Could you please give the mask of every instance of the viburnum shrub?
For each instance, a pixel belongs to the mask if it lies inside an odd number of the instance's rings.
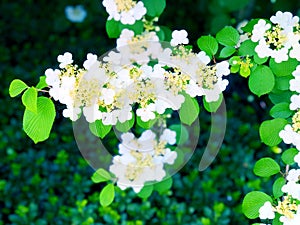
[[[269,19],[253,19],[238,28],[227,26],[220,30],[215,37],[210,35],[202,36],[196,41],[200,51],[196,52],[189,43],[188,34],[185,30],[171,30],[157,23],[166,5],[165,0],[122,1],[118,0],[104,0],[103,4],[109,16],[105,26],[109,38],[116,38],[116,48],[100,56],[88,52],[82,67],[74,63],[71,52],[67,52],[57,57],[58,67],[47,69],[37,85],[32,87],[18,79],[12,81],[9,90],[10,97],[15,97],[22,94],[22,102],[25,107],[23,119],[23,130],[36,143],[44,141],[49,137],[56,114],[54,100],[64,105],[63,116],[73,121],[74,134],[79,148],[85,158],[96,171],[92,177],[94,183],[106,183],[100,194],[100,205],[109,206],[114,200],[115,188],[125,189],[132,188],[141,198],[147,198],[154,191],[162,192],[172,187],[172,176],[186,163],[196,147],[199,135],[199,125],[198,116],[201,106],[213,115],[221,116],[218,122],[212,121],[214,128],[211,133],[211,141],[222,142],[226,122],[223,93],[230,82],[225,78],[231,74],[238,74],[248,80],[249,89],[257,96],[268,95],[274,105],[269,112],[272,119],[264,121],[260,126],[259,131],[261,141],[268,146],[277,147],[282,141],[291,148],[283,150],[280,163],[271,158],[263,158],[257,161],[254,168],[254,173],[261,178],[274,176],[273,193],[266,194],[258,190],[247,194],[244,199],[242,207],[245,216],[251,219],[261,218],[262,224],[274,224],[295,225],[300,223],[300,94],[300,29],[299,18],[288,12],[279,11]],[[205,169],[211,162],[218,152],[218,147],[207,149],[200,163],[199,170]],[[78,22],[72,13],[76,9],[69,9],[70,19]],[[114,148],[107,149],[107,142],[115,143]],[[83,13],[81,20],[86,17]]]

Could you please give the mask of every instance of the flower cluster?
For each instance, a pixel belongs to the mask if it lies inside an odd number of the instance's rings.
[[[299,17],[293,15],[289,12],[284,12],[278,11],[275,16],[272,16],[268,22],[268,20],[260,19],[253,29],[251,36],[251,40],[254,42],[259,42],[255,49],[256,52],[260,58],[270,57],[274,58],[275,62],[279,63],[283,61],[287,61],[289,57],[295,58],[300,61],[300,56],[299,52],[300,46],[299,42],[300,38],[299,31]]]
[[[141,20],[144,15],[145,15],[147,11],[142,1],[137,2],[132,0],[103,0],[103,5],[106,9],[109,15],[108,20],[115,19],[113,20],[119,21],[123,24],[134,24],[136,20]]]
[[[300,76],[300,66],[297,66],[296,70],[292,73],[294,78],[290,80],[290,90],[297,93],[291,96],[290,110],[294,110],[296,112],[295,113],[292,118],[292,124],[287,124],[284,128],[279,134],[279,136],[283,139],[284,143],[288,144],[292,144],[300,151],[300,111],[299,112],[300,106]],[[300,152],[299,153],[295,158],[296,160],[300,167]]]
[[[100,120],[106,125],[115,125],[118,121],[122,123],[132,118],[132,108],[137,105],[136,115],[141,117],[142,121],[146,122],[155,118],[157,114],[163,114],[167,108],[178,110],[184,101],[184,92],[192,97],[199,96],[205,96],[208,102],[217,101],[221,92],[225,90],[228,81],[222,78],[230,73],[229,63],[225,61],[210,65],[210,59],[203,51],[197,54],[180,44],[188,42],[185,32],[174,31],[173,35],[176,46],[163,47],[154,32],[146,32],[135,36],[131,30],[124,29],[117,41],[117,50],[109,52],[100,62],[97,56],[89,53],[82,69],[73,64],[71,52],[58,56],[61,70],[47,69],[46,74],[46,81],[50,88],[50,95],[56,100],[67,106],[62,115],[76,122],[82,111],[88,122]],[[158,62],[153,65],[153,61]]]
[[[139,192],[142,189],[146,182],[157,182],[162,180],[167,174],[164,168],[164,164],[172,165],[177,157],[177,153],[166,146],[176,144],[176,132],[166,129],[165,129],[157,140],[156,134],[150,130],[144,131],[139,138],[136,138],[133,133],[124,133],[121,137],[122,141],[119,145],[119,155],[114,156],[112,164],[109,169],[116,177],[118,186],[123,190],[131,186],[135,192]]]

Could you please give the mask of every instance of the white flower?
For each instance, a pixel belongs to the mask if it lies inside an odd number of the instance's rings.
[[[249,21],[248,20],[244,20],[240,22],[237,26],[238,27],[236,27],[239,32],[239,33],[243,33],[245,32],[241,29],[244,27],[248,24]]]
[[[300,153],[298,153],[294,158],[294,160],[298,165],[300,168]]]
[[[295,110],[300,108],[300,95],[292,95],[290,101],[291,99],[290,108],[291,110]]]
[[[102,118],[102,113],[99,109],[99,106],[96,104],[91,105],[93,106],[90,106],[86,107],[88,106],[83,107],[83,113],[87,121],[87,122],[92,123],[96,121],[97,120],[101,120]]]
[[[299,62],[300,60],[300,44],[295,44],[291,50],[289,55],[290,55],[291,58],[294,58],[298,60]]]
[[[273,210],[272,205],[268,200],[267,202],[265,202],[263,206],[259,209],[259,218],[262,219],[273,219],[275,218],[275,214]]]
[[[188,37],[187,39],[188,33],[184,30],[179,30],[181,31],[175,30],[172,32],[172,36],[171,43],[170,41],[171,46],[176,46],[182,44],[188,44],[189,42]]]
[[[87,15],[87,13],[83,6],[82,5],[79,5],[75,6],[66,6],[65,10],[65,14],[68,20],[75,23],[79,23],[83,22]]]
[[[56,69],[55,70],[51,69],[47,69],[45,72],[46,78],[46,83],[51,86],[54,87],[59,87],[60,83],[60,81],[59,74],[60,76],[60,71]]]
[[[102,115],[102,121],[104,125],[116,125],[117,121],[118,112],[115,109],[114,111],[108,112],[103,112]]]
[[[296,133],[293,129],[291,125],[287,124],[284,128],[285,129],[279,132],[279,137],[282,138],[285,144],[291,144],[295,145],[298,150],[300,150],[300,134]]]
[[[300,200],[300,184],[294,183],[296,182],[290,181],[292,182],[289,182],[283,186],[281,190],[282,190],[282,192],[286,193],[291,196],[292,196],[292,198]]]
[[[219,78],[217,83],[215,84],[213,89],[206,89],[202,90],[204,91],[205,98],[207,102],[213,102],[218,100],[220,95],[226,88],[229,83],[228,80],[220,78]]]
[[[155,108],[155,104],[152,103],[150,104],[146,107],[144,108],[140,108],[136,110],[137,117],[138,116],[140,116],[142,121],[147,122],[147,121],[155,119],[155,112],[154,114]]]
[[[72,54],[68,52],[67,52],[65,53],[63,54],[65,55],[60,55],[57,57],[57,61],[61,64],[58,66],[62,69],[66,67],[68,65],[73,63],[72,56]]]
[[[87,59],[88,60],[84,61],[83,66],[86,70],[90,69],[95,62],[97,62],[97,55],[90,53],[88,53],[87,55]]]
[[[256,25],[255,24],[252,32],[251,40],[254,42],[257,42],[262,39],[264,39],[265,32],[271,28],[271,25],[266,22],[265,20],[261,19],[260,19]]]
[[[297,182],[299,181],[300,173],[300,169],[292,169],[288,172],[288,176],[286,177],[287,181],[293,182]]]
[[[73,121],[76,121],[79,117],[80,112],[81,114],[81,109],[79,108],[75,108],[69,107],[71,108],[67,108],[63,110],[63,115],[65,118],[69,118]]]
[[[202,51],[198,53],[197,56],[201,62],[205,65],[207,65],[210,61],[210,57],[206,55],[207,54],[203,51]]]
[[[300,93],[300,76],[296,76],[295,79],[291,79],[289,82],[290,86],[290,90],[292,91],[296,91],[296,92]]]
[[[278,11],[274,17],[273,15],[270,19],[272,23],[280,25],[286,32],[293,32],[293,27],[297,25],[299,21],[299,17],[297,16],[295,16],[293,17],[292,13],[288,12],[284,12]]]
[[[163,132],[163,133],[160,137],[160,141],[166,141],[168,144],[173,145],[176,143],[176,132],[169,129],[165,129]]]
[[[106,9],[106,10],[109,15],[108,20],[115,19],[113,20],[119,21],[124,24],[134,24],[136,20],[140,20],[145,15],[147,11],[145,7],[144,6],[143,2],[139,1],[138,3],[132,0],[103,0],[103,4]]]
[[[103,100],[106,105],[109,105],[113,103],[114,101],[115,91],[113,89],[103,88],[101,93],[103,94],[100,96],[100,100]]]
[[[293,218],[289,218],[285,216],[281,216],[280,218],[280,222],[284,223],[282,224],[285,225],[299,225],[300,217],[300,207],[299,205],[296,213],[297,214],[294,214]]]
[[[226,61],[222,61],[224,62],[217,63],[216,66],[216,73],[217,77],[222,77],[224,75],[226,76],[230,74],[229,63]]]
[[[296,68],[296,70],[291,74],[295,77],[296,77],[300,76],[300,66],[299,64]]]

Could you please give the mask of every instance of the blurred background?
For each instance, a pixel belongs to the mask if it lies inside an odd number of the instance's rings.
[[[139,199],[131,190],[117,193],[114,203],[109,207],[101,208],[99,204],[99,193],[101,186],[92,183],[90,179],[93,171],[82,157],[74,140],[71,122],[61,117],[61,106],[56,105],[58,112],[50,139],[36,145],[22,132],[22,115],[24,110],[20,99],[11,99],[8,94],[9,83],[14,79],[20,78],[30,85],[35,85],[46,69],[57,67],[56,56],[67,51],[72,52],[76,63],[80,66],[89,52],[99,55],[114,47],[116,40],[109,40],[106,34],[105,25],[107,14],[99,0],[71,1],[22,0],[14,1],[2,0],[0,4],[0,74],[1,78],[0,91],[0,225],[42,225],[47,224],[64,225],[115,224],[128,225],[161,224],[205,225],[252,224],[241,214],[241,202],[245,194],[252,190],[262,190],[271,193],[271,184],[267,179],[262,181],[253,175],[252,170],[255,160],[264,156],[276,157],[277,149],[271,149],[261,144],[258,133],[259,122],[267,118],[268,104],[269,100],[265,98],[257,99],[250,94],[247,85],[247,80],[236,75],[230,76],[230,86],[225,93],[228,120],[225,140],[217,158],[207,170],[199,173],[198,166],[209,134],[210,124],[210,115],[202,111],[200,115],[201,133],[198,147],[190,161],[174,178],[173,187],[162,195],[156,192],[149,199]],[[226,25],[236,26],[240,22],[253,18],[268,18],[278,10],[291,12],[299,17],[300,1],[294,0],[181,0],[173,1],[167,0],[167,6],[159,21],[159,25],[164,25],[174,29],[187,29],[191,43],[197,52],[196,41],[201,35],[214,34]],[[86,12],[86,16],[82,22],[73,22],[66,17],[65,10],[66,6],[73,6],[82,4]]]

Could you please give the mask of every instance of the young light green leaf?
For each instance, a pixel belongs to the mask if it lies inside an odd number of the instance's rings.
[[[54,120],[56,113],[55,108],[53,103],[49,98],[43,97],[38,97],[37,100],[37,112],[35,113],[27,109],[25,109],[23,120],[23,127],[26,134],[36,143],[46,140],[49,136]]]
[[[185,95],[185,100],[181,107],[179,111],[179,115],[181,122],[185,124],[190,125],[197,119],[200,111],[199,105],[196,99],[192,98],[188,95]]]
[[[142,0],[147,10],[147,15],[151,17],[159,17],[162,13],[164,10],[166,6],[166,0]]]
[[[37,89],[42,89],[49,86],[48,85],[46,82],[46,76],[40,76],[39,82],[36,86]]]
[[[270,68],[266,66],[260,65],[251,73],[249,80],[249,87],[252,93],[253,93],[260,97],[260,96],[268,93],[271,92],[274,87],[275,83],[275,79],[273,74]]]
[[[22,81],[18,79],[16,79],[12,81],[9,88],[9,93],[10,97],[15,97],[21,93],[26,89],[29,87]]]
[[[38,94],[36,88],[32,87],[26,90],[22,96],[22,102],[26,109],[34,113],[37,113],[37,96]]]
[[[289,107],[289,103],[285,102],[280,102],[282,103],[279,103],[273,106],[270,111],[270,115],[274,118],[287,118],[291,116],[293,112],[294,111],[291,111]]]
[[[94,135],[98,137],[103,138],[109,133],[112,127],[111,125],[104,125],[102,122],[102,120],[97,120],[94,122],[89,124],[89,127],[91,131]]]
[[[280,167],[276,161],[270,158],[262,158],[255,163],[254,170],[253,170],[255,175],[262,177],[269,177],[276,174],[280,172]]]
[[[202,36],[197,40],[197,44],[200,49],[205,52],[211,58],[217,53],[218,49],[218,43],[214,37],[210,36]]]
[[[276,118],[276,119],[264,121],[261,125],[259,129],[260,139],[261,137],[262,142],[271,147],[278,145],[282,140],[279,136],[279,133],[282,129],[283,131],[284,126],[288,123],[287,120],[280,118]]]
[[[220,95],[218,100],[214,102],[207,102],[205,96],[203,99],[203,104],[205,109],[209,112],[216,112],[220,106],[223,100],[223,96],[222,94]]]
[[[109,181],[111,178],[111,176],[109,172],[101,168],[99,169],[93,174],[91,178],[94,183],[97,183]]]
[[[166,179],[165,179],[162,181],[154,184],[154,190],[158,191],[161,194],[165,192],[171,188],[173,183],[173,181],[171,177],[170,177]]]
[[[131,129],[133,127],[135,120],[135,116],[132,112],[132,117],[131,119],[124,122],[125,123],[121,123],[118,121],[116,125],[116,129],[119,131],[124,133]]]
[[[146,199],[152,194],[153,190],[153,185],[145,185],[137,195],[141,198]]]
[[[103,207],[107,207],[108,206],[113,202],[115,195],[115,189],[113,184],[111,183],[108,184],[104,187],[100,193],[99,200],[100,198],[100,203]]]
[[[295,148],[292,148],[285,150],[282,155],[281,157],[283,162],[288,165],[292,165],[296,162],[295,161],[294,159],[297,154],[299,154],[299,151]]]
[[[282,190],[281,190],[283,186],[283,184],[284,186],[286,182],[284,178],[283,177],[279,177],[278,180],[277,178],[273,185],[273,194],[274,198],[278,198],[282,196],[283,194]]]
[[[219,43],[225,46],[229,46],[233,47],[236,46],[239,41],[240,36],[237,30],[231,26],[227,26],[222,29],[216,34],[216,38]]]
[[[259,214],[259,210],[264,204],[264,203],[268,201],[272,203],[272,198],[266,194],[262,192],[257,191],[253,191],[253,192],[248,193],[245,197],[242,204],[242,210],[246,217],[250,219],[253,219],[258,218]]]

